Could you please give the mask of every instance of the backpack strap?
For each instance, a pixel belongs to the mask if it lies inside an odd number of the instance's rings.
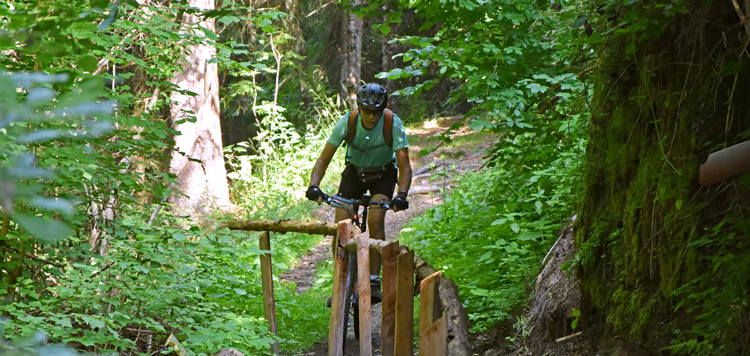
[[[353,141],[356,134],[356,129],[357,123],[356,119],[358,115],[358,110],[354,110],[349,114],[348,123],[348,130],[347,135],[345,138],[345,143],[348,143],[350,146]]]
[[[383,136],[387,145],[391,148],[393,145],[393,112],[389,109],[385,109],[384,112]]]
[[[387,146],[392,147],[393,145],[393,112],[388,108],[384,110],[383,136]],[[354,110],[349,114],[348,121],[348,130],[347,134],[345,138],[345,143],[351,146],[356,134],[358,110]]]

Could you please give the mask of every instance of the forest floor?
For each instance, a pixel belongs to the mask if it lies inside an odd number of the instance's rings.
[[[444,196],[443,191],[448,192],[454,188],[459,175],[480,169],[483,162],[483,153],[494,141],[494,135],[478,133],[464,126],[449,136],[455,141],[448,146],[442,147],[440,141],[427,139],[444,133],[453,123],[459,122],[460,118],[450,117],[434,119],[407,130],[410,146],[410,157],[413,173],[413,178],[408,200],[411,208],[397,213],[390,212],[386,214],[386,240],[396,240],[403,226],[416,216],[420,215],[432,206],[442,204]],[[331,238],[327,237],[315,249],[303,257],[286,273],[282,276],[282,280],[294,282],[297,286],[297,292],[301,293],[310,288],[315,280],[316,265],[331,257],[330,245]],[[380,303],[372,306],[372,327],[373,355],[380,356],[380,322],[382,318]],[[328,352],[327,340],[322,340],[312,349],[294,354],[310,356],[326,356]],[[326,222],[334,222],[334,213],[332,208],[324,205],[314,211],[315,219]],[[344,355],[359,355],[359,346],[350,327],[347,339]],[[428,155],[420,156],[419,151],[433,149]]]

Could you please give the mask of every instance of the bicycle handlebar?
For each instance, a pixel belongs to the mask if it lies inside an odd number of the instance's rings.
[[[372,201],[368,199],[350,199],[343,197],[339,195],[330,195],[324,194],[323,202],[334,207],[349,210],[355,207],[364,206],[366,202],[369,207],[378,206],[392,211],[393,207],[384,199],[379,202]]]

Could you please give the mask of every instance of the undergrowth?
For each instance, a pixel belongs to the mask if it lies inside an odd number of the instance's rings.
[[[431,208],[423,215],[415,218],[402,233],[401,239],[444,274],[455,281],[459,288],[461,298],[472,322],[472,332],[486,330],[497,322],[509,317],[512,310],[522,305],[527,298],[530,283],[541,268],[541,262],[557,237],[557,233],[573,215],[571,200],[580,156],[584,142],[585,118],[577,115],[552,134],[542,128],[536,133],[508,134],[498,146],[496,164],[488,169],[464,176],[454,190],[446,196],[444,204]],[[524,156],[528,150],[535,152]]]
[[[304,199],[304,194],[312,168],[326,141],[331,130],[336,122],[344,113],[337,110],[331,99],[318,97],[320,101],[315,116],[320,120],[301,135],[283,115],[283,109],[267,106],[257,108],[268,115],[259,124],[259,135],[251,142],[246,142],[225,149],[227,162],[229,166],[230,192],[232,199],[241,209],[240,215],[232,218],[254,220],[277,219],[310,220],[312,210],[318,205]],[[319,274],[320,280],[309,290],[302,294],[294,292],[295,286],[292,282],[279,284],[279,276],[285,272],[301,257],[320,243],[324,236],[289,232],[284,234],[271,233],[271,245],[274,274],[277,319],[281,349],[287,351],[294,351],[307,348],[327,335],[330,310],[325,307],[325,298],[330,295],[330,277]],[[320,187],[325,191],[334,191],[338,178],[337,172],[343,170],[343,157],[336,157],[330,164],[326,178]],[[250,241],[257,241],[258,233],[247,233]]]

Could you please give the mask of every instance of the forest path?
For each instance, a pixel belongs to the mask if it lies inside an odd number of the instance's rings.
[[[450,136],[454,141],[449,145],[441,145],[441,141],[434,140],[428,141],[428,138],[440,135],[453,124],[461,121],[461,117],[446,117],[427,121],[418,126],[406,130],[410,144],[409,151],[413,174],[412,184],[408,198],[410,209],[398,213],[388,212],[386,216],[386,240],[397,240],[403,226],[416,216],[420,215],[432,206],[442,204],[444,196],[441,190],[449,191],[454,188],[459,175],[479,169],[483,163],[484,151],[497,140],[494,135],[475,132],[464,125]],[[286,273],[282,277],[282,281],[294,282],[297,286],[297,292],[301,293],[310,288],[315,280],[316,267],[320,263],[331,258],[331,237],[326,237],[315,249],[303,257]],[[381,304],[372,305],[372,327],[373,355],[380,356],[380,324],[382,319]],[[334,222],[334,209],[324,204],[313,212],[315,219],[326,222]],[[324,356],[328,355],[328,345],[326,339],[316,344],[313,349],[295,353],[295,355]],[[350,327],[345,346],[344,355],[359,355],[359,345]],[[435,150],[427,155],[420,156],[420,150]]]

